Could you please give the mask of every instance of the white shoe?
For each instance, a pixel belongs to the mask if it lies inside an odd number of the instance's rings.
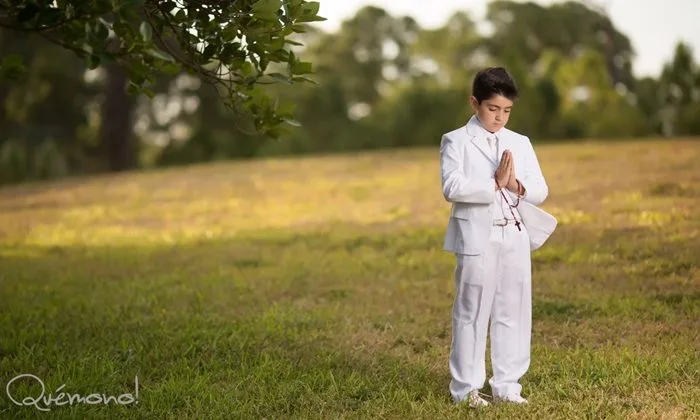
[[[474,408],[485,407],[489,405],[487,401],[480,396],[478,390],[471,390],[467,395],[465,399],[468,403],[469,407]]]
[[[501,397],[494,397],[494,401],[497,402],[505,402],[519,404],[528,404],[528,400],[524,398],[520,395],[518,394],[511,394]]]

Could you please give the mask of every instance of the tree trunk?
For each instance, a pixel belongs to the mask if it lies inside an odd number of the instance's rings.
[[[105,154],[106,161],[110,170],[115,172],[137,168],[138,146],[135,141],[133,133],[133,116],[136,98],[128,94],[126,90],[127,77],[122,68],[115,64],[106,65],[105,99],[103,104],[101,131],[100,135],[102,148]]]

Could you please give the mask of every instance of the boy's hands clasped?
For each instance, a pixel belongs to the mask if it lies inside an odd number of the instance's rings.
[[[507,149],[504,151],[498,167],[495,174],[496,185],[496,189],[505,188],[509,189],[512,187],[517,188],[517,183],[515,175],[514,164],[511,151]]]
[[[522,195],[524,190],[518,181],[515,174],[514,161],[511,151],[507,149],[503,153],[501,160],[495,174],[496,185],[496,189],[504,188]]]

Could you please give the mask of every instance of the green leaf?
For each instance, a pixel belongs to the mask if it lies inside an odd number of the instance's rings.
[[[302,76],[295,76],[291,79],[295,82],[308,82],[316,85],[320,84],[318,82],[312,79]]]
[[[285,38],[291,34],[294,33],[292,26],[287,22],[284,24],[290,26],[285,26],[283,30],[279,33],[279,35],[285,37]]]
[[[145,21],[141,23],[140,28],[140,32],[144,40],[144,41],[149,42],[152,40],[152,29],[150,25],[146,22]]]
[[[123,21],[118,20],[113,23],[112,28],[116,36],[121,39],[128,40],[129,44],[132,44],[132,40],[135,36],[133,29],[130,25]]]
[[[238,31],[239,29],[237,25],[233,24],[228,24],[222,31],[221,33],[223,41],[228,42],[232,41],[238,37]]]
[[[279,18],[276,14],[272,13],[268,14],[258,14],[255,16],[259,19],[271,22],[276,22],[280,19]]]
[[[248,51],[251,53],[257,54],[259,56],[263,56],[265,53],[264,49],[262,48],[260,44],[256,43],[251,43],[247,45]],[[250,57],[253,57],[253,54],[249,54]]]
[[[221,60],[226,63],[230,63],[235,60],[236,56],[240,53],[240,43],[235,42],[233,43],[226,43],[223,48],[220,54]]]
[[[246,61],[241,68],[243,76],[247,77],[251,77],[255,75],[255,70],[252,63],[247,61]]]
[[[197,18],[202,22],[209,22],[213,18],[209,15],[211,14],[208,8],[200,8],[197,14]]]
[[[303,46],[304,44],[293,40],[287,39],[289,40],[285,40],[285,43],[292,45],[299,46]]]
[[[100,57],[94,54],[91,54],[87,56],[87,64],[88,68],[92,70],[100,66]]]
[[[303,74],[312,73],[312,64],[309,62],[307,62],[298,61],[293,64],[292,69],[293,74]]]
[[[181,9],[178,10],[174,16],[176,22],[182,22],[186,20],[187,18],[187,14],[185,10],[181,8]]]
[[[211,44],[207,45],[202,53],[202,61],[205,62],[210,60],[218,50],[219,46],[218,44],[210,43]]]
[[[311,22],[326,21],[327,19],[323,17],[317,16],[302,16],[297,19],[297,22]]]
[[[288,84],[291,84],[291,78],[288,76],[284,74],[275,72],[276,73],[270,73],[266,75],[268,76],[276,80],[276,81]]]
[[[153,48],[147,49],[146,52],[150,55],[156,58],[167,61],[171,62],[175,61],[172,56],[154,47]]]
[[[320,3],[315,1],[311,1],[303,4],[301,9],[302,13],[297,19],[297,22],[305,22],[324,21],[328,19],[318,16],[320,6]]]
[[[171,13],[173,9],[177,7],[176,3],[174,1],[166,0],[160,2],[159,9],[166,11],[169,13]]]
[[[283,121],[288,124],[297,127],[301,127],[302,124],[296,120],[289,118],[282,118]]]
[[[305,2],[302,6],[302,14],[306,15],[310,15],[314,16],[318,14],[320,7],[320,3],[316,1],[307,1],[309,2]]]
[[[277,11],[281,9],[282,4],[281,0],[259,0],[252,6],[252,10],[254,14],[258,15],[259,14],[275,14],[275,17]]]
[[[267,44],[269,52],[270,51],[275,51],[284,48],[285,41],[284,38],[273,38],[275,39],[271,39],[269,43]]]
[[[180,73],[182,70],[180,66],[178,64],[174,63],[167,63],[160,68],[161,71],[166,74],[173,75]]]

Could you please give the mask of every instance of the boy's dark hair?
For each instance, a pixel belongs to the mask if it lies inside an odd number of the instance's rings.
[[[504,67],[489,67],[478,72],[473,81],[472,94],[480,104],[484,100],[489,99],[495,95],[501,95],[513,101],[518,97],[518,91],[514,80]]]

